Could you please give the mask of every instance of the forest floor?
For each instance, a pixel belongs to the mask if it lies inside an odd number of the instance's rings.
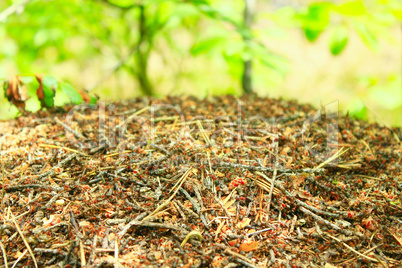
[[[139,98],[131,101],[93,106],[85,105],[23,115],[17,119],[0,123],[1,198],[0,211],[0,267],[322,267],[402,267],[402,147],[400,130],[386,128],[338,115],[335,108],[315,110],[310,106],[282,100],[226,96],[200,100],[189,97],[171,97],[164,99]]]

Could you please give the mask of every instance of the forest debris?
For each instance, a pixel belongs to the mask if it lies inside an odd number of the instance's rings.
[[[4,89],[7,99],[13,104],[22,112],[25,110],[25,103],[28,98],[28,96],[26,88],[24,84],[18,77],[19,76],[13,76],[4,82]]]
[[[38,265],[34,254],[22,231],[21,230],[14,216],[9,207],[9,209],[8,210],[11,216],[16,228],[22,239],[33,260],[35,267],[38,268]]]
[[[366,259],[374,262],[378,262],[378,260],[365,255],[357,251],[353,248],[349,246],[345,243],[341,241],[335,237],[327,233],[326,234],[326,235],[340,243],[341,243],[347,248],[353,252]]]
[[[201,242],[202,240],[202,234],[198,231],[190,231],[192,232],[188,233],[184,240],[182,242],[180,246],[182,247],[180,248],[184,248],[185,245],[190,238],[194,237],[200,240]]]
[[[2,242],[0,240],[0,246],[3,256],[3,257],[5,268],[8,268],[8,264],[6,251]]]
[[[241,251],[248,252],[253,251],[257,249],[259,245],[259,242],[257,241],[247,241],[240,244],[239,249]]]
[[[77,116],[75,130],[87,139],[88,144],[99,144],[105,134],[111,144],[89,155],[92,147],[73,150],[74,143],[65,137],[65,128],[58,125],[51,111],[41,111],[34,115],[26,115],[1,126],[5,136],[0,139],[1,187],[0,231],[9,266],[16,263],[20,266],[34,266],[31,258],[25,258],[29,251],[21,239],[11,216],[12,212],[33,252],[38,264],[50,265],[63,262],[72,265],[85,262],[87,266],[117,265],[161,267],[166,262],[179,266],[196,266],[205,267],[217,265],[259,267],[265,264],[275,266],[298,266],[302,263],[330,263],[340,265],[376,265],[374,261],[364,258],[347,248],[338,247],[339,254],[333,253],[330,235],[365,255],[376,260],[378,265],[399,267],[402,260],[399,230],[400,198],[400,146],[388,129],[343,117],[337,119],[342,132],[342,146],[329,145],[321,141],[326,129],[326,122],[316,122],[303,139],[298,134],[305,118],[295,115],[299,110],[308,115],[311,107],[283,101],[254,98],[241,114],[250,117],[256,115],[270,118],[285,114],[289,120],[284,121],[273,130],[264,128],[258,121],[251,124],[244,118],[236,118],[238,108],[233,98],[228,96],[191,102],[198,104],[192,110],[182,103],[186,102],[181,96],[168,99],[182,109],[184,117],[179,119],[163,109],[146,114],[149,105],[138,99],[123,105],[117,103],[117,110],[105,112],[106,123],[102,127],[102,136],[97,128],[97,110],[85,110],[85,116]],[[141,113],[141,123],[153,125],[152,134],[137,121],[114,115],[132,109]],[[202,234],[203,241],[180,246],[187,234],[195,230]],[[367,158],[367,146],[358,140],[370,137],[369,145],[377,158]],[[311,155],[308,149],[311,145],[323,155]],[[158,105],[165,100],[153,99],[152,103]],[[218,113],[229,116],[210,119]],[[279,155],[276,159],[276,146],[273,142],[277,142]],[[127,128],[115,128],[123,122]],[[200,122],[205,129],[204,135],[199,127]],[[0,258],[0,266],[4,265],[4,258]],[[57,114],[58,118],[63,122],[63,115]],[[375,250],[380,255],[369,255]],[[338,165],[329,165],[339,159]],[[14,250],[24,249],[25,254]],[[199,120],[201,115],[209,119]],[[179,135],[185,130],[188,135]]]

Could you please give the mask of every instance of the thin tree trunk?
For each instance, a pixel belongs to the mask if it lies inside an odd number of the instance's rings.
[[[143,5],[138,7],[140,8],[139,30],[140,34],[138,44],[138,51],[136,55],[137,67],[137,76],[140,84],[141,90],[144,94],[148,96],[153,95],[153,88],[148,76],[147,68],[148,64],[148,59],[149,53],[148,48],[149,44],[147,44],[146,39],[147,32],[146,25],[145,9]]]
[[[252,60],[247,60],[245,61],[244,62],[244,69],[242,77],[242,85],[243,91],[247,94],[251,94],[253,93],[252,80]],[[244,19],[244,25],[249,31],[251,28],[255,11],[256,0],[245,0]],[[246,37],[245,36],[244,40],[246,43],[249,39],[250,38]]]

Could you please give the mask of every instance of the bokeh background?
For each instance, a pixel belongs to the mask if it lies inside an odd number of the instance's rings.
[[[48,74],[106,100],[116,100],[132,98],[141,95],[152,95],[156,96],[188,94],[203,98],[213,95],[231,94],[238,95],[244,94],[244,70],[249,69],[252,91],[261,96],[281,97],[311,104],[317,108],[338,100],[341,112],[390,127],[402,125],[402,2],[397,0],[338,1],[276,0],[267,1],[259,0],[146,0],[142,1],[128,0],[25,0],[21,1],[3,0],[0,4],[0,80],[17,75]],[[0,119],[11,118],[17,114],[17,109],[8,103],[4,94],[0,94]],[[61,105],[69,100],[61,91],[56,90],[56,104]],[[34,111],[39,105],[32,105]],[[31,104],[37,102],[33,97]]]

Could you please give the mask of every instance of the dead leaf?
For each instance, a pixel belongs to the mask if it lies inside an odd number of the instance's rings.
[[[81,96],[85,103],[90,103],[91,101],[91,99],[87,93],[81,90],[77,90],[78,92]]]
[[[233,240],[229,241],[228,240],[228,244],[233,247],[239,242],[238,239]]]
[[[297,189],[298,188],[305,182],[305,178],[308,176],[302,174],[296,178],[292,180],[292,186]]]
[[[36,74],[35,76],[39,84],[39,86],[36,93],[40,101],[42,102],[42,101],[45,97],[45,96],[43,88],[43,76],[39,74]]]
[[[249,242],[245,242],[241,244],[240,243],[239,249],[240,251],[249,252],[257,249],[259,244],[259,242],[257,241],[247,241]]]
[[[9,80],[4,82],[4,88],[6,93],[6,97],[10,103],[14,104],[22,113],[25,109],[25,103],[28,98],[26,88],[24,84],[18,77],[19,76],[14,76],[7,79]]]
[[[245,226],[249,225],[249,224],[251,221],[252,220],[248,218],[244,218],[244,219],[237,223],[236,228],[241,229],[245,228]]]

